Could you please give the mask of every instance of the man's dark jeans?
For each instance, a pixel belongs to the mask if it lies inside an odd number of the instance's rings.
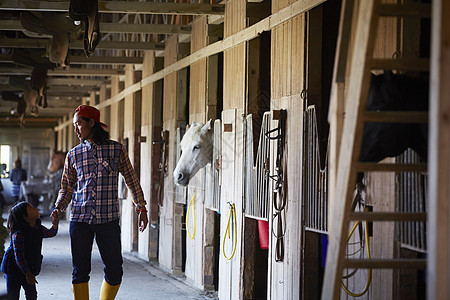
[[[123,260],[121,250],[121,231],[118,219],[104,224],[91,224],[80,222],[75,222],[71,221],[69,230],[71,239],[72,261],[73,266],[72,281],[73,284],[88,282],[90,278],[89,276],[91,269],[91,256],[94,236],[104,265],[105,280],[111,285],[117,285],[121,283],[123,272],[122,266]]]

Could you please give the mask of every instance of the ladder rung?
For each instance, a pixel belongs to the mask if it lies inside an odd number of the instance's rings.
[[[405,268],[414,269],[426,269],[426,259],[345,259],[344,264],[344,268],[366,268],[389,269],[407,269]]]
[[[401,17],[412,16],[430,18],[431,14],[431,4],[427,3],[411,3],[409,4],[380,4],[377,11],[380,16],[403,16]]]
[[[364,172],[364,171],[381,172],[427,172],[427,163],[407,164],[382,163],[362,162],[357,162],[356,167],[357,171]]]
[[[398,123],[428,123],[428,112],[424,111],[365,111],[364,114],[364,121],[369,122],[377,122]]]
[[[373,58],[368,60],[368,65],[370,69],[375,70],[392,70],[415,71],[429,71],[429,58],[415,58],[407,59],[403,58],[393,59],[383,59]]]
[[[375,221],[427,221],[427,212],[353,212],[349,214],[349,219],[354,221],[358,220]]]

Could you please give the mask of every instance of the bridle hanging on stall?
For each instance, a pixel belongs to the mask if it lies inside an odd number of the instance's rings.
[[[265,134],[268,139],[273,140],[277,140],[277,154],[275,168],[276,174],[269,177],[275,181],[273,193],[273,204],[274,212],[272,220],[272,233],[277,239],[276,243],[275,260],[277,262],[282,262],[284,259],[284,237],[285,233],[286,221],[284,221],[285,225],[283,228],[283,215],[286,220],[285,206],[286,208],[286,189],[287,179],[285,175],[286,166],[285,151],[285,139],[286,135],[285,132],[287,110],[280,110],[279,112],[278,127],[269,131]],[[275,234],[274,230],[274,222],[275,218],[278,218],[277,223],[277,229]],[[270,136],[275,132],[276,132],[276,136]]]

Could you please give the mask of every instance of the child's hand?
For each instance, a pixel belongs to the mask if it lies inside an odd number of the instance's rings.
[[[27,282],[31,285],[32,284],[36,284],[38,283],[35,277],[35,275],[34,275],[29,271],[25,274]]]
[[[50,217],[51,217],[51,221],[53,225],[57,226],[59,223],[60,218],[60,214],[58,213],[52,213]]]

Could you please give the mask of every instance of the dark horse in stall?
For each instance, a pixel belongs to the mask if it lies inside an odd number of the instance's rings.
[[[393,157],[401,154],[409,147],[417,153],[422,161],[427,161],[428,149],[428,125],[425,123],[383,123],[367,122],[364,127],[361,151],[359,160],[363,162],[377,162],[389,157]],[[429,81],[405,75],[394,74],[390,71],[386,71],[382,74],[378,75],[372,75],[366,110],[371,111],[428,111],[429,95]],[[361,172],[358,176],[358,183],[362,183],[363,175]]]

